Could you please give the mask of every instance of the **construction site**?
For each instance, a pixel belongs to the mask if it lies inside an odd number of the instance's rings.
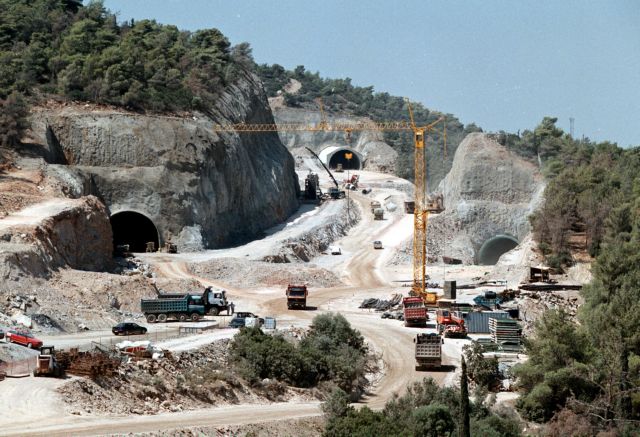
[[[588,270],[579,264],[562,277],[550,276],[533,244],[526,216],[537,207],[544,184],[535,166],[508,152],[489,134],[470,134],[457,148],[450,172],[433,190],[427,187],[424,150],[429,147],[446,152],[446,144],[430,144],[424,139],[431,130],[447,131],[441,120],[422,127],[412,122],[379,123],[327,118],[320,108],[316,122],[224,123],[153,118],[149,132],[180,122],[185,133],[194,127],[219,141],[237,141],[239,153],[279,154],[276,174],[263,183],[259,172],[246,183],[237,180],[240,173],[218,176],[226,191],[214,187],[202,198],[186,196],[183,207],[163,198],[176,182],[173,176],[162,177],[152,162],[165,153],[149,154],[138,129],[135,150],[118,147],[124,162],[95,162],[104,141],[75,143],[73,138],[102,135],[101,121],[115,116],[139,126],[142,116],[114,113],[107,108],[43,108],[35,113],[30,146],[45,157],[15,156],[15,166],[2,173],[3,307],[0,312],[6,344],[0,343],[0,405],[10,406],[11,414],[1,419],[3,436],[45,433],[52,435],[104,434],[194,429],[224,432],[255,430],[272,435],[293,426],[297,435],[319,435],[323,390],[296,388],[274,380],[252,385],[230,369],[228,351],[239,328],[251,326],[298,341],[319,313],[340,313],[362,334],[372,355],[359,403],[378,409],[410,383],[430,376],[441,386],[456,384],[463,346],[475,339],[506,368],[525,359],[522,339],[544,309],[560,306],[576,310],[579,286],[588,279]],[[383,132],[386,128],[410,133],[415,153],[415,184],[385,172],[366,170],[371,155],[344,139],[356,133]],[[276,136],[295,133],[333,135],[328,144],[343,136],[343,146],[290,142],[287,150]],[[194,369],[215,374],[213,385],[185,387]],[[127,321],[142,329],[121,340],[108,331],[113,324]],[[508,370],[497,402],[512,407],[517,394],[509,391]],[[63,164],[50,162],[47,149],[55,148],[70,160]],[[204,174],[182,172],[181,178],[209,186]],[[132,138],[133,131],[120,130],[119,138]],[[192,218],[176,213],[182,208],[191,209]],[[16,341],[25,330],[34,340]],[[185,147],[177,138],[169,151]],[[182,157],[184,169],[196,154]],[[204,208],[208,222],[197,222]],[[250,198],[263,192],[257,206]],[[263,165],[250,156],[256,171]]]
[[[404,8],[325,5],[313,14],[302,7],[193,1],[187,15],[215,16],[232,36],[257,39],[255,60],[249,43],[234,44],[217,28],[193,30],[201,24],[186,20],[187,30],[165,23],[164,8],[174,14],[187,2],[157,2],[157,12],[138,2],[121,2],[123,8],[141,7],[152,19],[107,10],[104,1],[0,0],[0,411],[0,436],[91,436],[95,435],[297,437],[440,436],[632,436],[640,431],[640,361],[638,275],[640,260],[640,149],[575,134],[572,110],[589,105],[598,123],[582,122],[601,134],[609,115],[627,129],[633,124],[605,105],[571,98],[560,104],[547,95],[578,47],[542,71],[522,68],[561,53],[554,38],[526,48],[518,59],[520,25],[531,39],[554,29],[549,6],[537,20],[520,24],[519,15],[501,17],[506,6],[464,4],[466,15],[435,2]],[[260,61],[269,34],[279,32],[274,53],[306,55],[294,69]],[[572,79],[564,92],[605,88]],[[309,69],[317,63],[344,76],[328,79]],[[370,37],[373,22],[383,39],[404,35],[389,45]],[[515,65],[521,68],[508,84],[500,78]],[[546,112],[570,119],[570,132],[563,131],[558,118]],[[469,123],[431,105],[454,108]],[[377,85],[356,86],[345,73]],[[566,23],[558,18],[561,40],[567,39]],[[479,43],[484,32],[494,35],[489,43]],[[381,84],[408,98],[377,89]],[[543,118],[535,128],[526,116]],[[317,18],[334,12],[316,29]],[[300,17],[291,29],[289,15]]]

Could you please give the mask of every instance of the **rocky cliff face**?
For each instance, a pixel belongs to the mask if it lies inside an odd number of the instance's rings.
[[[32,123],[35,138],[46,148],[48,161],[59,164],[49,170],[68,183],[68,193],[73,196],[94,194],[105,202],[111,215],[125,211],[137,212],[149,218],[157,228],[160,244],[168,240],[178,244],[179,250],[213,248],[231,244],[257,235],[262,230],[283,220],[297,208],[298,183],[292,158],[275,133],[245,134],[217,133],[212,130],[213,123],[273,123],[273,119],[261,85],[255,76],[247,74],[220,97],[218,106],[211,109],[212,118],[201,114],[177,117],[142,115],[91,106],[71,106],[55,110],[42,108],[34,112]]]
[[[68,267],[84,270],[103,271],[112,267],[112,254],[113,250],[111,229],[105,206],[95,196],[87,196],[80,199],[53,199],[24,210],[24,219],[13,224],[6,221],[0,222],[0,276],[2,284],[0,291],[12,288],[11,281],[23,276],[34,276],[47,277],[51,271],[61,267]]]
[[[334,146],[350,148],[360,153],[364,159],[364,170],[376,171],[394,173],[398,153],[385,142],[382,132],[369,131],[355,132],[351,133],[351,138],[347,139],[344,132],[339,131],[299,132],[292,132],[280,131],[279,135],[282,142],[292,151],[297,148],[308,147],[318,154],[324,149]],[[312,125],[321,122],[321,115],[319,111],[312,111],[307,109],[283,107],[274,105],[273,112],[276,123],[280,124],[289,123],[302,123]],[[327,116],[327,123],[370,122],[365,118]]]
[[[480,262],[479,255],[485,244],[496,238],[511,239],[515,242],[521,242],[530,230],[528,218],[540,201],[544,187],[543,179],[534,165],[511,153],[492,139],[488,134],[474,133],[467,136],[457,149],[451,171],[441,183],[438,190],[444,194],[445,212],[429,217],[427,240],[429,256],[447,256],[461,259],[467,263]]]

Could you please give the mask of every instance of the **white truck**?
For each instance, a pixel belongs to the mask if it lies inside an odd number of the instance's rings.
[[[416,363],[415,370],[420,371],[430,369],[439,369],[442,365],[442,347],[443,339],[441,335],[434,333],[422,333],[417,335],[414,340],[415,346],[415,355]]]

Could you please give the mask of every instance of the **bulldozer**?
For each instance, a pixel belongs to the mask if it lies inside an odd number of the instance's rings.
[[[33,372],[34,377],[46,376],[55,377],[61,377],[64,375],[64,371],[57,361],[55,355],[54,346],[42,346],[40,350],[40,355],[38,356],[37,365]]]

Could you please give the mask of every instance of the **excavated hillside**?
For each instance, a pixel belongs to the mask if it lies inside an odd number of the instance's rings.
[[[445,211],[429,218],[427,242],[430,256],[437,257],[445,256],[460,259],[465,263],[495,264],[500,256],[523,241],[530,231],[528,218],[542,199],[544,181],[536,166],[512,153],[495,141],[489,134],[473,133],[465,138],[456,151],[452,169],[440,185],[439,189],[444,195]]]
[[[50,164],[47,171],[66,182],[66,191],[71,198],[93,194],[105,203],[114,226],[114,242],[134,245],[136,250],[144,250],[144,242],[153,241],[160,246],[169,241],[177,244],[179,250],[194,250],[220,247],[244,241],[286,218],[297,208],[299,187],[292,157],[274,133],[247,135],[213,132],[213,123],[273,123],[273,118],[259,80],[253,74],[247,74],[221,96],[218,105],[210,110],[211,117],[196,113],[177,117],[143,115],[90,105],[36,108],[31,118],[34,148],[40,151]]]
[[[279,131],[280,140],[292,151],[295,156],[306,156],[306,150],[302,149],[309,146],[315,153],[320,154],[323,150],[331,148],[354,151],[357,155],[352,159],[360,161],[355,168],[390,173],[395,172],[398,154],[391,146],[384,142],[383,133],[374,131],[352,132],[350,138],[346,137],[345,133],[340,131],[331,131],[295,132]],[[274,117],[277,124],[298,123],[313,125],[320,123],[322,119],[320,112],[301,108],[293,108],[272,104]],[[334,116],[328,115],[327,120],[328,124],[345,123],[367,123],[372,121],[364,118],[341,116]]]

